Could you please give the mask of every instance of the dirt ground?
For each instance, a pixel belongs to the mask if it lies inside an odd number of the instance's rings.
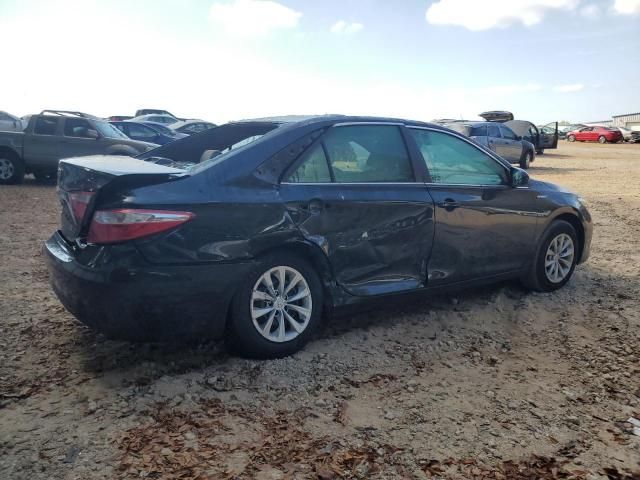
[[[566,287],[552,294],[530,294],[514,282],[442,297],[397,302],[381,310],[333,319],[305,350],[287,359],[262,362],[229,357],[218,343],[188,346],[132,344],[107,340],[76,322],[51,293],[41,254],[41,243],[58,227],[58,209],[55,188],[28,181],[23,185],[0,189],[0,479],[228,478],[355,478],[532,479],[536,478],[640,479],[640,437],[630,434],[627,418],[640,418],[640,145],[560,144],[559,150],[538,157],[530,170],[532,176],[567,186],[586,197],[596,225],[591,257]]]

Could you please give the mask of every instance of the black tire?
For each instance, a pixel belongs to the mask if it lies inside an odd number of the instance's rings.
[[[25,168],[23,161],[15,153],[9,152],[0,152],[0,184],[10,185],[11,184],[20,184],[24,180]]]
[[[228,320],[225,335],[225,343],[230,353],[249,358],[266,359],[285,357],[299,351],[309,340],[321,322],[323,305],[323,287],[317,274],[309,264],[298,256],[286,253],[277,252],[264,257],[260,261],[252,271],[240,284],[232,302],[231,314]],[[254,287],[260,278],[271,269],[280,266],[289,267],[296,270],[306,281],[311,293],[311,315],[306,327],[298,336],[289,341],[279,342],[269,340],[259,332],[253,321],[251,310]],[[277,322],[282,321],[282,314],[274,319],[274,332]]]
[[[525,151],[521,159],[519,164],[521,169],[527,169],[531,166],[530,165],[533,160],[533,152],[531,151]]]
[[[598,142],[601,144],[606,144],[607,142],[607,140],[605,136],[601,135],[600,137],[599,135]]]
[[[539,149],[541,150],[537,150],[536,153],[538,155],[543,155],[544,153],[544,149]]]
[[[568,141],[571,142],[575,142],[576,139],[574,135],[569,135],[567,138]]]
[[[549,292],[560,288],[566,284],[571,278],[573,274],[577,263],[579,251],[579,247],[577,235],[573,226],[569,223],[563,220],[557,220],[551,223],[543,235],[540,244],[537,249],[534,260],[528,272],[522,279],[524,286],[532,290],[542,292]],[[571,239],[573,243],[573,255],[571,265],[569,270],[565,277],[560,281],[555,282],[551,281],[547,275],[545,266],[546,256],[547,252],[552,241],[561,234],[567,234]]]

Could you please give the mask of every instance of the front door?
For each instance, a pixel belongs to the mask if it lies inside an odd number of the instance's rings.
[[[90,123],[86,119],[80,118],[66,118],[64,122],[63,138],[60,144],[59,158],[63,158],[85,156],[95,154],[100,151],[100,139],[95,137],[98,133]]]
[[[543,149],[553,149],[557,148],[559,135],[558,130],[558,122],[553,122],[543,126],[540,130],[540,147]]]
[[[536,209],[537,193],[527,188],[514,188],[510,186],[510,168],[462,137],[446,132],[425,128],[410,128],[411,132],[430,172],[429,191],[435,203],[435,231],[433,247],[428,266],[428,286],[436,286],[522,270],[532,257],[538,217],[540,213]]]
[[[426,275],[426,263],[431,249],[433,234],[433,203],[423,182],[416,181],[413,165],[400,126],[391,124],[351,124],[332,127],[300,158],[285,176],[280,188],[280,194],[289,214],[305,238],[319,246],[327,256],[338,284],[353,295],[371,295],[416,289],[424,286]]]

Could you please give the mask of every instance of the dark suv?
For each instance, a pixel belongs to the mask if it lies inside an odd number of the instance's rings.
[[[525,140],[504,124],[486,121],[488,122],[459,122],[447,124],[446,126],[473,139],[482,145],[492,150],[510,163],[517,164],[524,169],[529,168],[530,164],[535,158],[535,146],[530,142]]]

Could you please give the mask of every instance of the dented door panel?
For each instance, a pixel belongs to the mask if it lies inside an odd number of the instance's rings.
[[[427,260],[431,250],[433,238],[433,204],[424,184],[282,184],[280,194],[289,214],[306,239],[322,248],[329,260],[337,283],[353,295],[372,295],[420,288],[425,285]]]

